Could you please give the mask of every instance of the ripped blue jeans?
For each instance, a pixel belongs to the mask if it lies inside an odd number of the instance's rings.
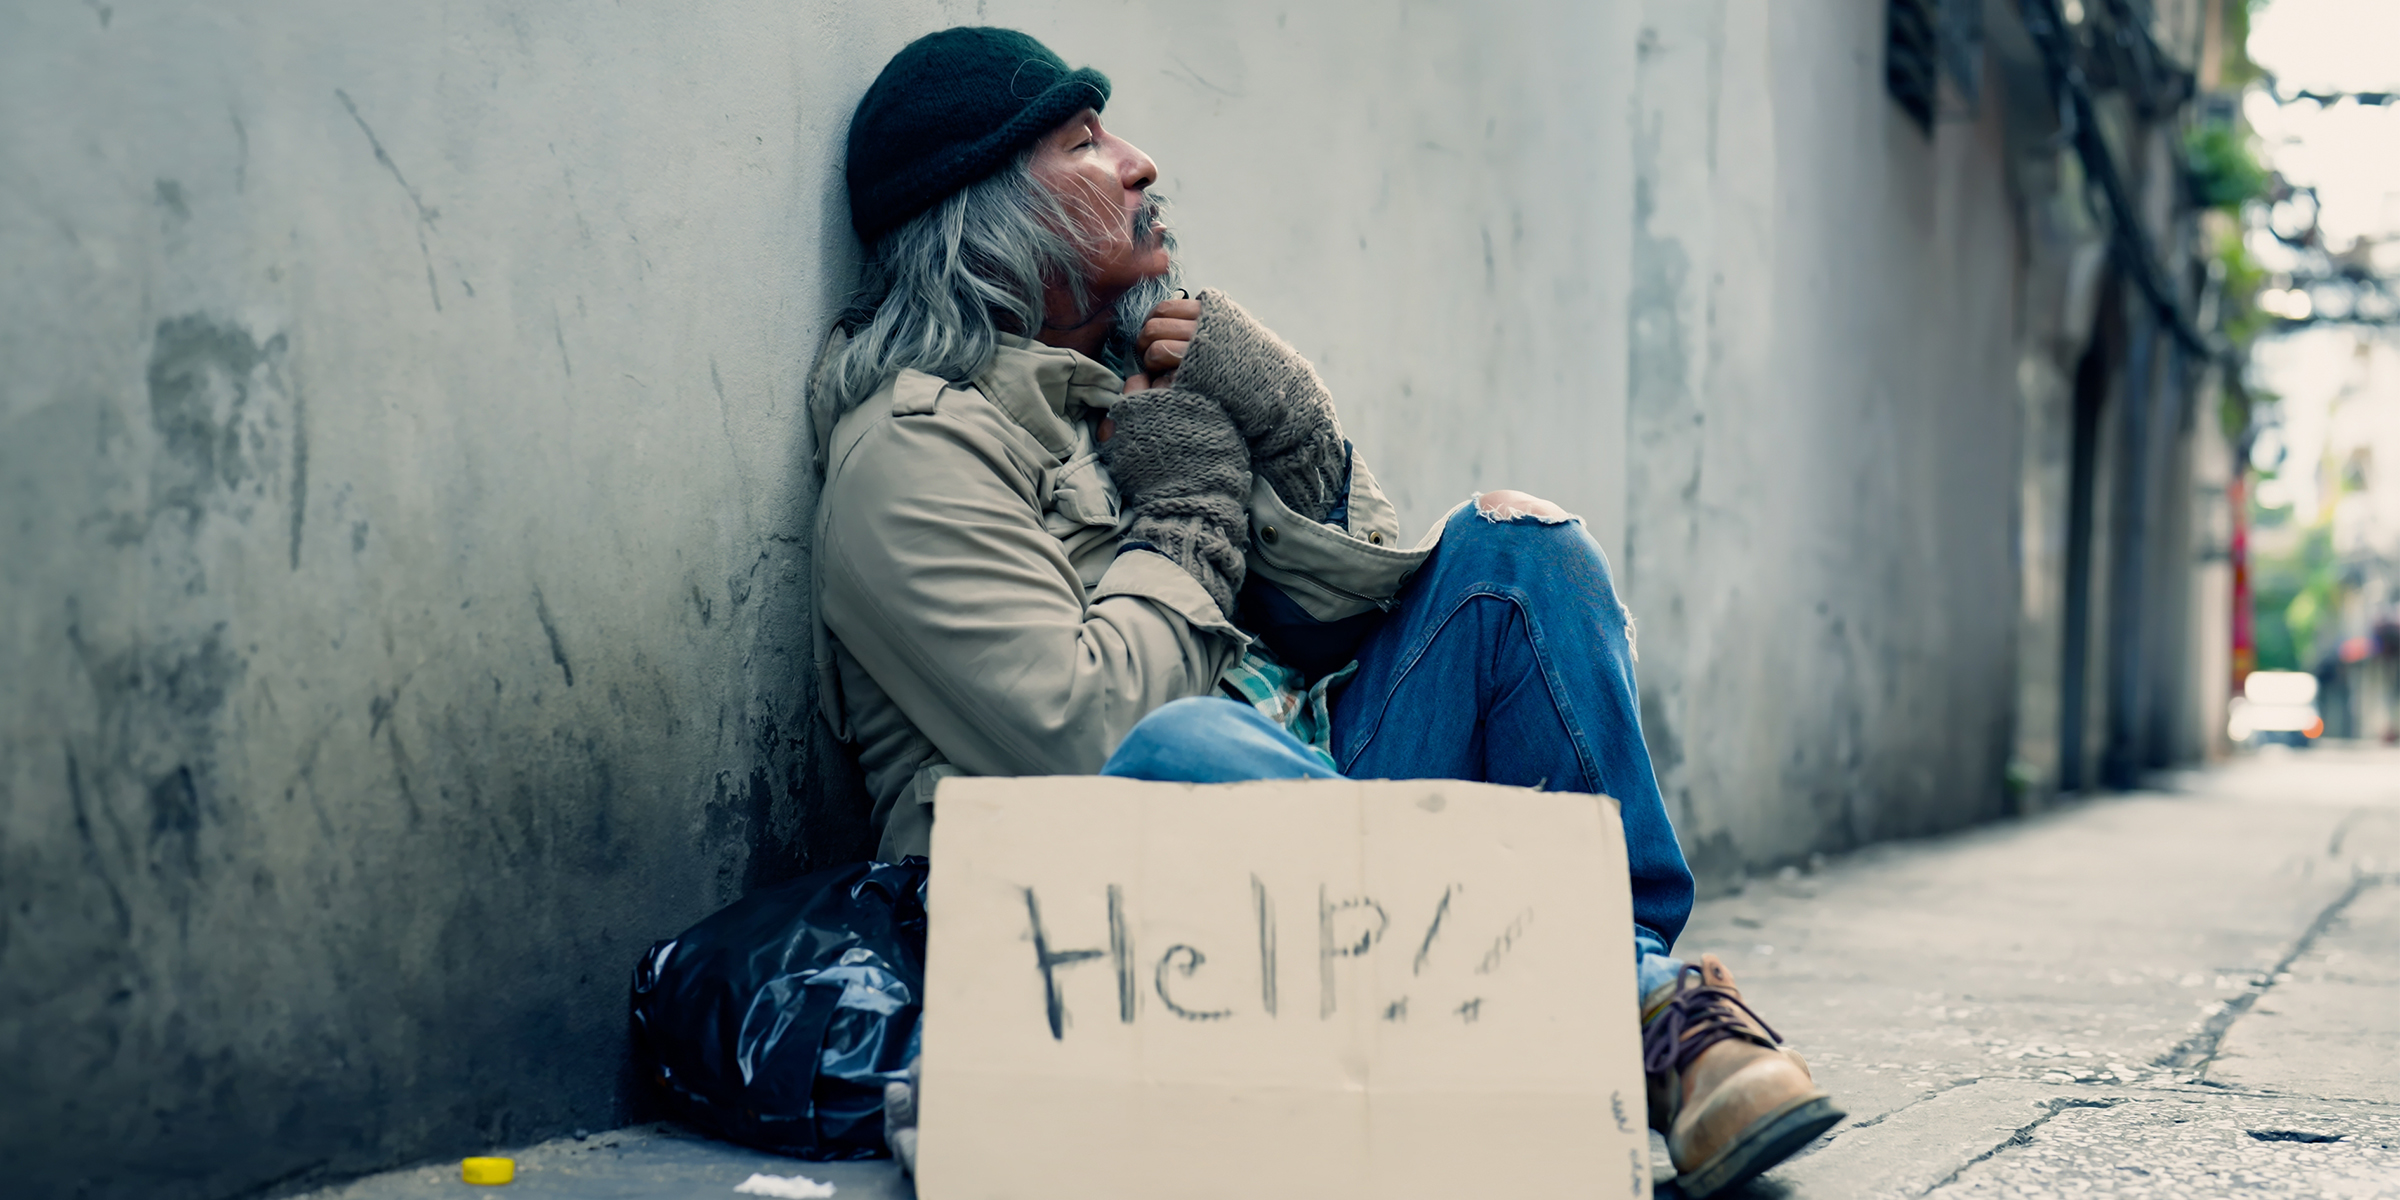
[[[1627,615],[1614,590],[1605,556],[1580,521],[1491,520],[1469,504],[1451,517],[1436,551],[1402,589],[1395,608],[1358,649],[1358,672],[1333,703],[1333,751],[1342,778],[1447,778],[1611,795],[1620,803],[1632,888],[1638,980],[1643,995],[1675,981],[1683,966],[1667,953],[1692,911],[1694,885],[1660,795],[1640,728]],[[1334,776],[1288,733],[1250,706],[1219,698],[1191,698],[1164,705],[1138,723],[1104,766],[1103,774],[1142,779],[1204,783]]]

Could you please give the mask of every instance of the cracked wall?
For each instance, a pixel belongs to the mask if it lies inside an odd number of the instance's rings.
[[[837,170],[849,108],[888,55],[915,34],[962,21],[1018,24],[1116,78],[1111,124],[1156,155],[1178,200],[1190,281],[1225,286],[1322,365],[1357,441],[1414,525],[1478,488],[1519,486],[1584,513],[1607,543],[1623,521],[1625,122],[1633,61],[1630,7],[1556,3],[1490,12],[1423,6],[1237,4],[1201,13],[1083,2],[885,5],[262,4],[235,11],[66,3],[0,12],[0,446],[0,1069],[0,1160],[30,1193],[202,1197],[283,1193],[334,1177],[627,1119],[624,980],[638,952],[754,885],[868,850],[852,767],[816,721],[808,689],[805,371],[856,258]]]

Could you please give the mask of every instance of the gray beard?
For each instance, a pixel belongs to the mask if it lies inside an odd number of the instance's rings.
[[[1154,231],[1163,233],[1163,245],[1171,260],[1166,274],[1140,281],[1114,304],[1112,332],[1103,347],[1102,363],[1123,377],[1141,370],[1134,356],[1139,331],[1157,304],[1175,295],[1180,279],[1180,263],[1174,257],[1178,242],[1172,227],[1163,219],[1169,201],[1162,195],[1151,193],[1148,203],[1133,216],[1132,236],[1136,245],[1146,242]]]

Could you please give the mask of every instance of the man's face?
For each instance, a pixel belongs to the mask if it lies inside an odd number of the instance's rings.
[[[1030,168],[1035,179],[1059,199],[1077,228],[1073,232],[1085,258],[1086,284],[1094,304],[1104,307],[1142,281],[1167,274],[1172,263],[1163,228],[1144,220],[1137,239],[1137,219],[1150,204],[1147,190],[1158,178],[1155,163],[1138,148],[1106,131],[1096,111],[1087,109],[1070,118],[1036,144]]]

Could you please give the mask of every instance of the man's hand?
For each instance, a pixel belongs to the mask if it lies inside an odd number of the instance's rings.
[[[1168,386],[1174,372],[1182,363],[1192,341],[1197,335],[1201,306],[1197,299],[1169,299],[1157,304],[1137,335],[1135,358],[1142,371],[1127,383],[1126,391],[1140,390],[1133,385],[1137,380],[1145,388]]]
[[[1254,484],[1247,449],[1237,428],[1216,401],[1196,391],[1171,387],[1145,390],[1123,398],[1109,410],[1115,428],[1101,454],[1130,520],[1123,528],[1124,540],[1142,542],[1187,571],[1227,615],[1233,613],[1246,570],[1242,548],[1248,537],[1245,505]]]
[[[1308,361],[1218,289],[1201,289],[1190,303],[1159,305],[1140,335],[1146,361],[1171,366],[1177,389],[1192,389],[1215,399],[1234,423],[1249,450],[1254,470],[1298,516],[1322,522],[1342,493],[1349,470],[1349,453],[1325,385]]]
[[[1138,334],[1135,357],[1142,369],[1124,381],[1123,393],[1128,395],[1158,387],[1170,387],[1175,369],[1180,366],[1192,340],[1197,334],[1200,305],[1197,299],[1169,299],[1156,306]],[[1105,444],[1114,434],[1114,420],[1104,416],[1097,426],[1097,439]]]

